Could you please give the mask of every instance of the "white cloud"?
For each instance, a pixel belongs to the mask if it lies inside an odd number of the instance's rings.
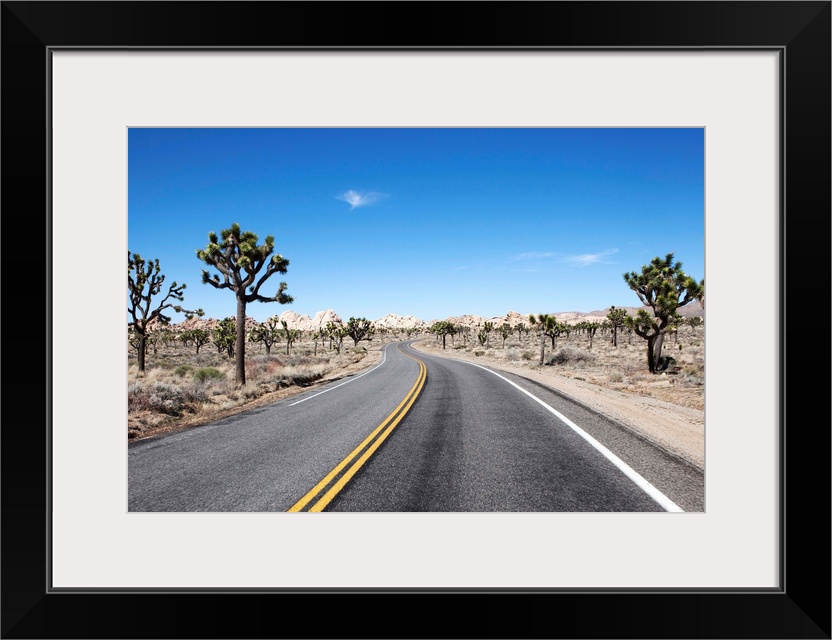
[[[565,256],[560,259],[564,262],[577,266],[582,267],[600,263],[609,263],[605,258],[618,252],[618,249],[612,249],[600,253],[592,254],[584,254],[569,256]]]
[[[346,202],[350,204],[352,209],[373,204],[382,198],[383,194],[375,192],[360,193],[351,189],[341,195],[335,197],[338,199]]]
[[[515,261],[528,260],[541,259],[551,257],[557,254],[553,252],[529,252],[525,253],[522,253],[512,257],[510,260]]]

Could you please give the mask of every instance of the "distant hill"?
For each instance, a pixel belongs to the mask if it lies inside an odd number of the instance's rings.
[[[483,322],[491,322],[498,326],[504,323],[515,326],[521,323],[528,324],[529,315],[509,310],[504,316],[486,317],[475,315],[466,315],[435,319],[428,322],[411,315],[400,316],[391,312],[373,321],[376,326],[391,329],[425,328],[440,320],[449,320],[457,324],[472,327],[482,326]],[[344,321],[334,310],[329,309],[315,314],[314,318],[291,311],[286,311],[277,317],[280,321],[285,321],[290,329],[300,329],[306,331],[317,330],[329,323],[339,324]],[[587,312],[551,312],[562,322],[573,324],[586,320],[604,321],[610,310],[610,306],[604,309]],[[205,328],[211,330],[220,321],[213,319],[194,318],[172,326],[176,329]],[[677,310],[680,316],[687,317],[697,316],[704,317],[704,310],[699,302],[695,301]],[[635,315],[640,307],[616,307],[624,309],[631,315]],[[247,318],[246,323],[249,327],[257,323],[251,318]],[[648,312],[650,307],[644,307]]]

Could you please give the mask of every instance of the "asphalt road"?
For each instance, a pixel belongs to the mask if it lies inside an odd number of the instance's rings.
[[[601,416],[537,383],[470,363],[427,355],[403,343],[386,345],[381,363],[366,371],[294,397],[205,426],[128,445],[128,511],[227,512],[274,511],[423,512],[585,512],[704,511],[704,478],[701,472]]]

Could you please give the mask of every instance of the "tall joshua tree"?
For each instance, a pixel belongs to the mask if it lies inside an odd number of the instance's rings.
[[[456,325],[452,321],[446,320],[435,322],[429,329],[430,332],[435,334],[438,340],[439,336],[442,339],[443,351],[446,347],[446,339],[448,335],[453,336],[458,330]]]
[[[360,341],[364,340],[371,341],[374,335],[375,329],[372,322],[363,317],[360,318],[350,317],[345,328],[346,330],[346,334],[353,339],[356,347]]]
[[[249,331],[249,341],[254,343],[261,342],[265,347],[267,356],[271,353],[271,348],[282,336],[280,329],[280,323],[284,322],[275,316],[268,319],[263,323],[256,326]]]
[[[632,320],[627,320],[627,326],[632,328],[635,333],[647,341],[647,360],[649,372],[655,373],[660,362],[665,330],[678,309],[698,299],[702,294],[705,280],[698,282],[683,271],[681,262],[674,260],[674,253],[668,253],[664,258],[656,257],[647,265],[642,266],[641,273],[631,272],[623,274],[624,280],[637,295],[643,305],[651,308],[653,312],[652,316],[644,309],[640,309]]]
[[[612,343],[614,347],[617,347],[617,342],[618,330],[625,326],[625,319],[628,314],[625,309],[617,308],[613,305],[607,315],[607,319],[609,320],[612,331]]]
[[[290,355],[291,346],[301,335],[302,331],[298,329],[289,328],[286,320],[279,320],[283,328],[281,334],[286,341],[286,355]]]
[[[531,326],[537,327],[540,333],[540,355],[539,364],[543,365],[545,354],[545,341],[547,328],[557,321],[556,320],[555,316],[547,314],[537,314],[537,316],[530,314],[529,317],[529,322]]]
[[[209,233],[209,242],[205,249],[197,249],[196,256],[208,266],[214,267],[220,273],[212,276],[207,270],[202,270],[202,282],[218,289],[229,289],[234,292],[237,304],[236,317],[235,377],[238,386],[245,385],[245,329],[246,307],[249,302],[277,302],[284,304],[292,302],[293,298],[285,293],[286,283],[281,281],[276,295],[269,297],[261,294],[260,289],[269,277],[276,273],[286,273],[290,261],[279,254],[274,255],[274,236],[268,235],[262,245],[258,245],[258,236],[250,231],[241,232],[240,225],[235,222],[229,228],[222,231],[219,239],[214,231]],[[265,266],[265,271],[258,276]]]
[[[159,260],[145,260],[137,253],[131,253],[128,249],[128,312],[132,319],[128,324],[128,328],[132,328],[135,334],[135,345],[137,350],[138,368],[140,372],[145,372],[145,358],[148,342],[149,326],[154,319],[162,324],[168,324],[171,318],[161,313],[167,309],[185,313],[188,318],[196,315],[203,316],[203,310],[187,311],[172,301],[183,302],[186,285],[172,282],[163,298],[159,299],[165,280],[165,275],[161,274]]]
[[[505,348],[505,339],[512,335],[513,331],[513,327],[509,324],[504,322],[500,325],[499,330],[500,335],[502,339],[502,347]]]

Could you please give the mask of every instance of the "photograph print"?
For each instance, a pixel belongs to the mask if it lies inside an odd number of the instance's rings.
[[[137,128],[128,129],[127,504],[128,512],[705,512],[705,128]]]

